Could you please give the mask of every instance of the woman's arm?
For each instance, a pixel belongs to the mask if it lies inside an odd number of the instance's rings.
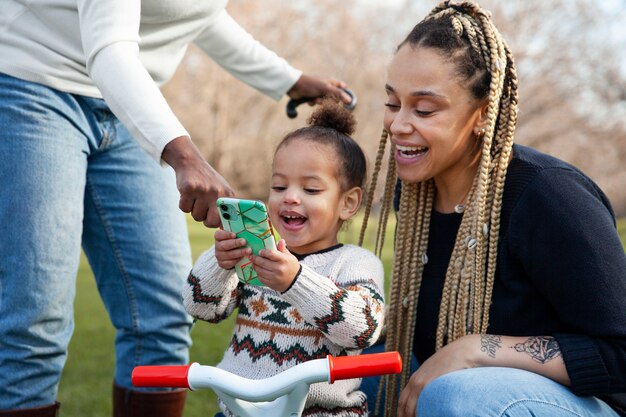
[[[571,383],[570,388],[577,395],[604,395],[626,391],[626,256],[618,235],[612,210],[606,197],[592,181],[574,168],[545,169],[530,182],[511,215],[508,251],[514,256],[542,298],[548,302],[559,324],[558,329],[551,334],[557,342]]]
[[[491,335],[473,335],[467,336],[470,348],[474,353],[474,367],[487,367],[492,366],[516,368],[530,371],[544,376],[566,386],[570,386],[570,381],[557,340],[551,336],[540,336],[518,337]],[[480,348],[480,352],[476,352],[476,344]]]
[[[495,335],[467,335],[445,346],[420,365],[419,369],[411,376],[406,386],[401,393],[398,405],[398,417],[414,416],[418,399],[424,387],[434,379],[447,373],[459,370],[478,367],[505,367],[521,369],[536,373],[556,381],[568,387],[571,383],[557,341],[551,336],[514,337]]]

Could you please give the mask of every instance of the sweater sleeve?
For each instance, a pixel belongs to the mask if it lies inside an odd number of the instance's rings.
[[[581,173],[573,169],[555,168],[542,171],[528,186],[516,207],[511,225],[511,250],[517,254],[524,269],[541,294],[550,302],[565,331],[554,335],[560,347],[574,393],[581,395],[601,395],[626,391],[626,257],[616,229],[613,214],[607,199],[597,186]]]
[[[141,2],[139,0],[111,1],[100,0],[96,1],[78,0],[78,7],[82,40],[88,73],[111,109],[147,153],[157,162],[161,162],[161,155],[166,144],[177,137],[189,135],[167,103],[160,90],[140,60],[139,53],[139,31]]]
[[[303,73],[293,68],[283,59],[257,41],[236,22],[224,9],[216,18],[212,19],[204,30],[196,39],[195,43],[216,62],[235,77],[275,100],[280,99],[296,82]]]
[[[375,343],[381,333],[384,317],[384,275],[382,263],[374,254],[359,248],[349,252],[335,276],[326,277],[317,273],[310,267],[303,265],[299,276],[291,288],[283,294],[283,298],[296,307],[304,319],[324,333],[332,342],[345,348],[362,349]]]
[[[215,257],[214,246],[201,255],[193,267],[183,288],[183,303],[188,313],[196,318],[215,323],[225,319],[232,313],[239,303],[239,281],[234,271],[220,268]]]

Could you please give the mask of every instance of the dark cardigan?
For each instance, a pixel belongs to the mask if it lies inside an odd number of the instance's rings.
[[[615,227],[614,215],[609,202],[597,185],[577,169],[557,159],[526,147],[515,145],[507,174],[501,214],[500,241],[488,330],[489,334],[516,336],[553,336],[559,344],[572,385],[571,390],[578,395],[592,395],[603,399],[621,415],[626,415],[626,304],[626,256]],[[419,296],[414,344],[414,352],[420,364],[434,353],[438,311],[445,274],[462,214],[444,214],[432,211],[428,250],[428,262],[425,267]],[[395,201],[397,207],[399,192],[398,188]]]

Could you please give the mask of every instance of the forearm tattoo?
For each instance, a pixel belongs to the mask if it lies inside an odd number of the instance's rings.
[[[527,354],[535,361],[543,364],[561,355],[560,349],[558,343],[553,337],[545,336],[537,336],[535,337],[529,337],[525,342],[516,344],[512,347],[518,352],[522,352]]]
[[[501,336],[495,335],[481,335],[481,351],[485,353],[492,358],[495,358],[496,350],[501,348],[502,344],[501,340]]]

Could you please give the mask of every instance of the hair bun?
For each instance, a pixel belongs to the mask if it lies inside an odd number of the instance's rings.
[[[349,136],[353,133],[356,122],[350,110],[346,109],[342,103],[330,98],[325,98],[319,106],[308,119],[308,124],[312,126],[317,126],[330,128]]]

